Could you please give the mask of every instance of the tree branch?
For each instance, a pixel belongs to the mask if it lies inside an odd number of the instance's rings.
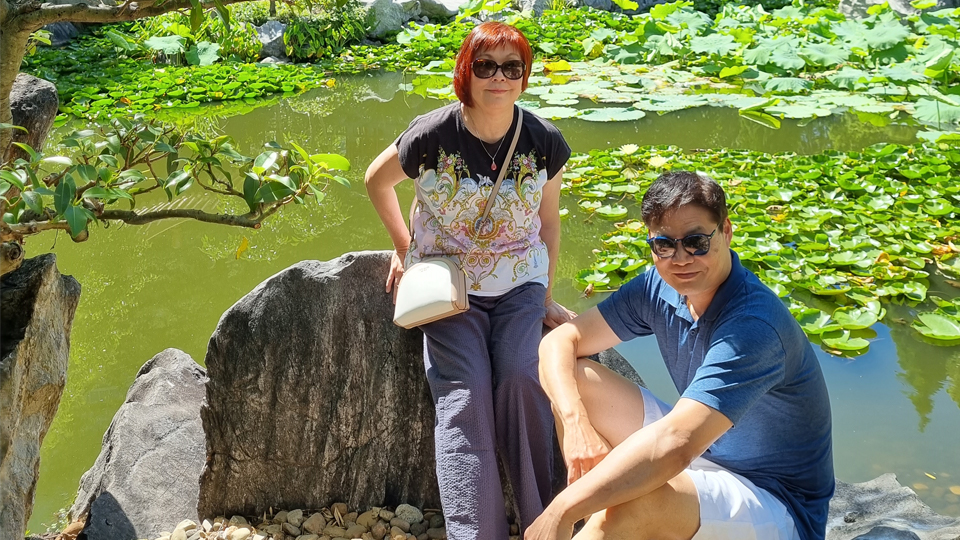
[[[30,11],[25,10],[12,19],[19,28],[32,32],[48,24],[63,21],[87,23],[110,23],[136,20],[141,18],[152,17],[176,10],[192,8],[191,0],[170,0],[158,6],[147,0],[144,6],[140,6],[137,2],[129,2],[116,6],[110,6],[103,4],[96,6],[89,6],[85,4],[58,5],[44,4]],[[221,4],[226,5],[249,0],[223,0]],[[204,9],[214,7],[213,2],[202,2]]]
[[[0,232],[0,242],[21,241],[23,237],[39,233],[46,230],[52,230],[56,229],[65,230],[69,230],[69,225],[65,222],[45,222],[31,222],[16,224],[3,228]]]
[[[197,209],[169,209],[139,214],[133,211],[115,210],[106,210],[97,217],[101,220],[115,220],[134,225],[140,225],[163,219],[178,218],[193,219],[201,222],[259,229],[263,217],[253,218],[249,215],[211,214]]]

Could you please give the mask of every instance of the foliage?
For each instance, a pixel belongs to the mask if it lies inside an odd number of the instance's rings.
[[[110,54],[106,37],[85,36],[63,50],[43,49],[28,59],[23,70],[55,83],[59,91],[62,113],[88,117],[155,111],[192,109],[204,103],[242,100],[253,105],[255,99],[274,94],[290,94],[321,86],[332,86],[333,82],[321,71],[310,66],[221,63],[205,66],[178,67],[174,66],[156,67],[138,60]]]
[[[207,10],[200,20],[191,20],[191,14],[172,12],[153,18],[144,19],[135,23],[132,30],[136,42],[155,51],[160,51],[176,60],[169,62],[179,66],[188,63],[192,65],[207,65],[212,62],[202,63],[191,61],[189,51],[196,51],[202,48],[210,49],[209,43],[218,44],[217,59],[221,58],[243,62],[255,61],[258,57],[261,46],[257,33],[252,24],[245,22],[235,22],[227,27],[216,10]],[[174,40],[177,45],[173,50],[163,48],[164,37],[167,44]]]
[[[231,5],[230,8],[232,18],[238,22],[246,22],[257,26],[261,26],[269,20],[276,20],[285,24],[289,23],[293,18],[304,13],[305,9],[296,3],[276,2],[276,17],[271,17],[269,11],[270,0],[259,0],[257,1],[249,1]]]
[[[0,207],[2,211],[1,241],[21,241],[26,236],[49,230],[68,230],[75,241],[87,239],[89,222],[114,220],[134,224],[169,218],[191,218],[206,222],[259,228],[261,222],[288,203],[302,204],[310,196],[322,202],[331,180],[349,186],[346,180],[327,171],[349,170],[349,161],[336,154],[311,155],[295,143],[286,148],[274,142],[267,143],[265,151],[255,157],[247,157],[237,152],[230,137],[222,136],[209,140],[136,116],[133,121],[117,118],[98,134],[91,130],[75,132],[61,142],[62,146],[75,149],[75,156],[47,156],[21,143],[16,143],[29,154],[29,160],[19,159],[0,168]],[[203,211],[183,209],[135,212],[137,196],[161,189],[171,201],[195,186],[242,203],[245,212],[234,214],[210,214]],[[129,210],[119,210],[120,205],[129,205]]]
[[[314,61],[321,58],[330,57],[337,54],[349,45],[358,43],[365,37],[368,26],[366,9],[356,0],[347,0],[340,3],[314,9],[310,15],[292,17],[284,33],[284,40],[287,56],[296,61]]]
[[[574,157],[565,176],[565,187],[580,197],[579,209],[587,214],[604,212],[615,219],[638,215],[643,192],[660,173],[672,169],[695,170],[710,174],[724,186],[735,230],[734,246],[744,264],[756,272],[762,281],[787,301],[804,330],[832,351],[861,351],[868,345],[863,332],[885,316],[881,301],[925,302],[931,271],[960,279],[960,150],[944,145],[879,145],[860,152],[827,152],[817,155],[774,154],[720,149],[686,154],[674,147],[640,147],[629,145],[613,151],[596,151]],[[613,289],[644,271],[651,263],[644,225],[630,218],[603,236],[595,264],[577,274],[578,283],[593,290]],[[921,318],[929,334],[951,336],[948,324],[936,324],[956,313]]]

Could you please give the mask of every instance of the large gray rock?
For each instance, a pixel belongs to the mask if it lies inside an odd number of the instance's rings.
[[[122,405],[114,417],[104,437],[101,452],[92,468],[82,476],[76,501],[70,512],[73,519],[87,518],[83,534],[87,540],[135,540],[139,538],[158,538],[162,531],[171,531],[184,518],[197,520],[198,481],[205,456],[205,443],[200,417],[200,407],[205,395],[205,371],[187,354],[176,349],[166,349],[142,365]]]
[[[41,445],[57,410],[65,386],[72,324],[80,293],[80,286],[74,278],[62,275],[57,271],[55,254],[48,254],[24,261],[20,268],[4,276],[0,282],[0,421],[0,539],[24,538],[26,524],[32,512],[39,467]]]
[[[260,27],[254,26],[257,32],[259,40],[262,44],[262,48],[260,54],[260,59],[271,58],[286,58],[286,52],[283,39],[286,26],[287,25],[275,20],[270,20]]]
[[[404,24],[420,16],[420,0],[359,0],[366,9],[374,22],[374,26],[367,34],[373,37],[380,38],[391,32],[399,31]]]
[[[918,498],[915,492],[897,482],[895,475],[889,473],[867,482],[852,485],[838,481],[836,493],[831,501],[826,540],[957,540],[960,536],[960,518],[952,518],[936,514]]]
[[[466,4],[468,0],[420,0],[420,14],[434,20],[447,20],[451,19],[457,15],[462,5]]]
[[[207,463],[200,481],[199,515],[205,517],[238,513],[256,515],[269,508],[320,508],[340,500],[355,508],[406,503],[436,508],[439,503],[434,462],[434,412],[422,365],[423,333],[404,330],[392,324],[393,304],[381,286],[389,264],[390,252],[349,253],[329,262],[304,261],[268,279],[224,314],[209,344],[206,362],[208,372],[207,399],[201,413],[207,438]],[[606,351],[598,359],[638,382],[635,371],[614,351]],[[509,486],[505,485],[508,508],[512,506]],[[561,473],[564,467],[558,453],[556,462]]]
[[[57,22],[45,26],[43,29],[51,33],[50,38],[51,46],[56,47],[61,47],[67,44],[80,35],[79,30],[72,22]]]
[[[19,73],[14,81],[10,96],[13,124],[27,128],[27,133],[20,130],[13,130],[13,142],[22,142],[28,144],[36,150],[41,150],[57,114],[59,105],[58,94],[55,86],[48,81],[34,77],[25,73]],[[12,145],[8,151],[8,156],[28,158],[27,154],[18,147]]]

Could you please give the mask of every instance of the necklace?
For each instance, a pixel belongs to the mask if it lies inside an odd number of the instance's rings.
[[[493,155],[487,150],[485,141],[471,129],[467,126],[469,131],[478,139],[481,144],[481,146],[485,153],[491,159],[491,171],[497,171],[496,157],[498,156],[503,143],[506,137],[506,132],[500,139],[497,148]],[[463,107],[461,111],[465,119],[467,118],[466,111]]]

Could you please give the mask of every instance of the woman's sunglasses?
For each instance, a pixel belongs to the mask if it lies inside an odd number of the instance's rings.
[[[695,256],[701,256],[709,252],[711,240],[719,228],[719,224],[710,234],[695,234],[689,235],[680,239],[675,239],[663,236],[652,237],[646,240],[652,251],[656,255],[661,258],[672,258],[676,253],[676,246],[678,242],[688,254]]]
[[[501,64],[489,59],[477,59],[472,64],[472,71],[475,76],[482,79],[487,79],[493,77],[499,68],[502,72],[504,77],[511,80],[517,80],[522,78],[525,72],[525,63],[521,60],[509,60]]]

